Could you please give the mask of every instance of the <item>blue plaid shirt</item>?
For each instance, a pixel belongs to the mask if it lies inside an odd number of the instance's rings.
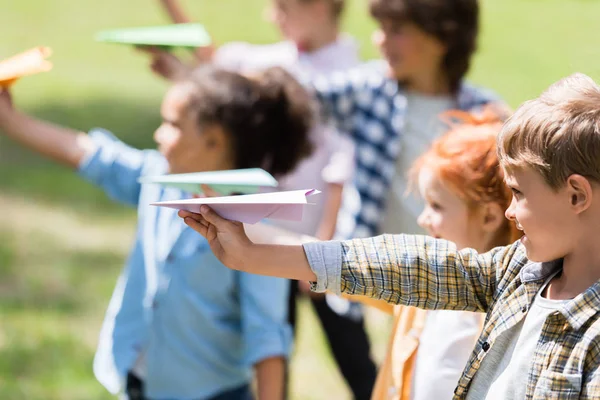
[[[367,237],[378,234],[388,192],[396,170],[396,163],[400,149],[407,107],[407,101],[404,88],[386,74],[386,63],[381,61],[373,61],[348,71],[317,77],[311,80],[311,85],[326,115],[332,118],[340,131],[350,133],[355,141],[356,149],[356,172],[354,180],[355,191],[346,191],[338,219],[336,238]],[[463,83],[457,93],[456,102],[458,109],[469,111],[500,100],[493,93]]]

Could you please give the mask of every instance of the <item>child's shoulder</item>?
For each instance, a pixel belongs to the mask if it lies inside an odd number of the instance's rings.
[[[255,44],[239,41],[241,42],[231,42],[219,47],[215,53],[213,60],[216,64],[224,67],[233,66],[240,70],[257,69],[261,69],[276,66],[291,66],[295,61],[297,57],[297,50],[293,43],[285,41],[269,44]]]

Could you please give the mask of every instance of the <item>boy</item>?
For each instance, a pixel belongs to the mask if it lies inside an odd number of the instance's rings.
[[[222,219],[205,206],[202,215],[180,212],[185,222],[207,238],[215,255],[229,267],[256,273],[313,281],[314,289],[364,295],[394,303],[433,309],[482,311],[487,313],[485,326],[455,391],[455,399],[593,399],[600,393],[600,254],[598,225],[600,221],[600,87],[585,75],[575,74],[554,84],[538,98],[522,105],[504,126],[499,138],[498,155],[514,197],[505,215],[523,231],[522,240],[480,255],[471,249],[459,251],[453,243],[424,236],[389,235],[343,242],[326,242],[287,247],[252,244],[245,235],[241,224]]]

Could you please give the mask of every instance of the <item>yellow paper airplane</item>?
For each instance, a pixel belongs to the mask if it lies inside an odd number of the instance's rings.
[[[7,59],[0,62],[0,87],[7,88],[17,80],[22,77],[48,71],[52,68],[52,63],[46,60],[52,53],[51,49],[47,47],[36,47]]]

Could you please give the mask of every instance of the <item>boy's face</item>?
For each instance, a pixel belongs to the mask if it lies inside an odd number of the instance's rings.
[[[573,249],[579,233],[577,223],[578,218],[573,212],[570,195],[566,186],[558,190],[554,190],[547,184],[539,173],[528,167],[523,168],[512,168],[506,171],[505,176],[506,183],[513,192],[513,197],[510,205],[505,214],[507,218],[516,222],[518,228],[524,232],[521,241],[525,247],[529,259],[533,261],[544,262],[555,260],[564,257]]]
[[[325,1],[321,0],[308,1],[292,0],[272,0],[270,6],[267,11],[267,19],[271,22],[275,24],[285,39],[290,40],[298,44],[308,43],[318,30],[317,26],[330,25],[333,17],[330,10],[331,6]]]
[[[374,45],[378,47],[382,55],[386,60],[395,79],[410,83],[424,74],[438,76],[443,71],[442,62],[447,50],[445,45],[435,37],[426,33],[413,23],[409,22],[402,22],[391,19],[384,19],[379,21],[379,27],[374,33],[372,38]]]
[[[201,128],[193,114],[188,110],[189,98],[189,90],[181,85],[176,85],[166,95],[161,108],[163,121],[160,127],[155,131],[154,140],[158,145],[158,149],[168,162],[169,166],[169,173],[186,173],[230,169],[231,154],[228,137],[218,125],[212,125]]]

